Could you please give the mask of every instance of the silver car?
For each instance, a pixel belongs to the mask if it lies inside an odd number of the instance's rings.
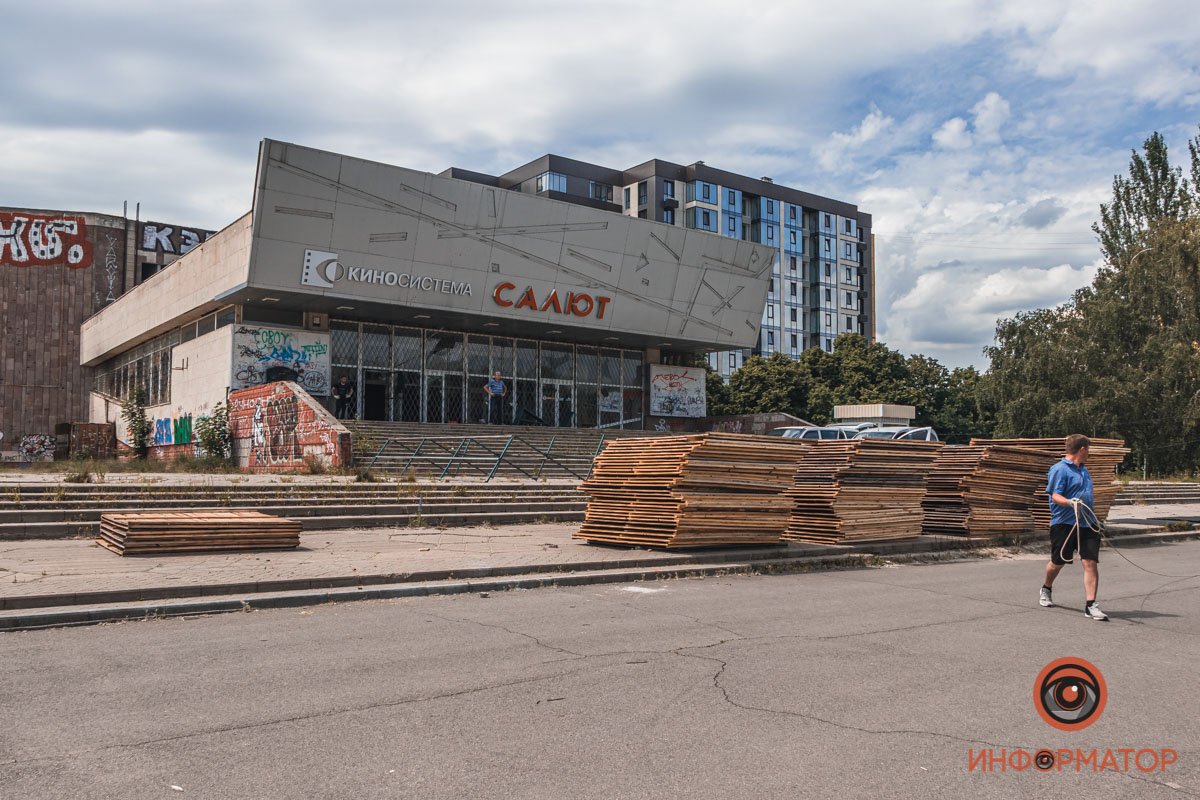
[[[935,431],[930,427],[887,426],[869,429],[858,432],[851,438],[869,438],[926,441],[941,441]]]

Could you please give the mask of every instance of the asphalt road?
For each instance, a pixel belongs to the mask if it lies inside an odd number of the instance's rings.
[[[970,797],[1107,798],[1200,796],[1200,579],[1177,581],[1139,571],[1105,551],[1100,597],[1114,621],[1100,624],[1083,618],[1080,567],[1069,567],[1059,579],[1057,610],[1036,606],[1042,559],[1033,556],[810,574],[723,578],[400,600],[0,635],[0,795],[6,798],[644,798],[959,798]],[[969,749],[1174,748],[1179,760],[1164,772],[968,771]],[[1110,695],[1100,720],[1082,732],[1059,732],[1037,717],[1031,695],[1036,674],[1050,660],[1065,656],[1085,657],[1102,670]],[[1200,573],[1200,541],[1129,550],[1138,563],[1171,575]]]

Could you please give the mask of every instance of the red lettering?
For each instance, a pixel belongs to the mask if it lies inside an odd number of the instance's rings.
[[[515,284],[504,282],[496,285],[493,296],[495,302],[502,307],[511,307],[514,301],[503,299],[502,293],[516,288]]]
[[[552,290],[551,294],[541,306],[539,310],[544,312],[552,306],[557,314],[563,313],[556,290]]]
[[[587,294],[581,293],[579,294],[572,294],[568,304],[570,312],[576,316],[581,317],[587,317],[592,311],[595,305],[591,296]],[[587,307],[581,307],[585,301]]]
[[[80,216],[46,216],[13,212],[0,212],[0,264],[18,267],[62,265],[70,269],[81,269],[92,266],[93,249],[84,218]]]
[[[603,319],[606,306],[611,301],[610,297],[601,296],[597,298],[598,304],[597,319]]]
[[[516,308],[529,308],[534,310],[538,310],[537,303],[531,286],[527,288],[520,299],[516,304]]]

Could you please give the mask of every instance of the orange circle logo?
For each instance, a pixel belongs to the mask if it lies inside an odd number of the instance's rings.
[[[1039,714],[1047,724],[1064,731],[1079,731],[1089,726],[1099,718],[1105,707],[1107,698],[1107,688],[1103,676],[1093,664],[1081,658],[1069,657],[1053,660],[1041,670],[1034,683],[1034,704]]]

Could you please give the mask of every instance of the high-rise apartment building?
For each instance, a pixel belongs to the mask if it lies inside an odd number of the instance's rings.
[[[873,340],[875,331],[873,245],[870,216],[852,204],[818,196],[774,183],[769,177],[757,179],[707,166],[703,161],[686,166],[655,159],[623,171],[549,154],[498,177],[452,168],[442,175],[535,194],[667,224],[708,231],[721,236],[766,244],[777,251],[757,349],[709,354],[710,364],[725,377],[741,366],[748,355],[780,352],[796,358],[806,348],[818,347],[831,351],[836,336],[853,331]]]

